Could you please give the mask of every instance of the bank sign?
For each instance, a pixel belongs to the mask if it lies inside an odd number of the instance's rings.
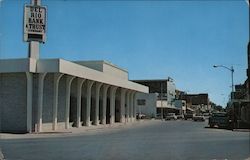
[[[24,41],[36,41],[43,42],[44,44],[46,37],[46,23],[47,19],[46,17],[47,9],[45,8],[47,7],[34,5],[35,6],[29,5],[25,5],[24,10]]]

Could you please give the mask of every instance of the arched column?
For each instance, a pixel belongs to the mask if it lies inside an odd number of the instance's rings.
[[[120,100],[120,122],[123,123],[125,122],[125,101],[126,93],[126,89],[122,88],[121,91],[120,97],[121,95]]]
[[[37,121],[37,132],[42,132],[42,119],[43,103],[43,97],[44,83],[44,79],[47,73],[39,73],[38,80],[38,106]]]
[[[102,83],[96,83],[95,90],[95,112],[94,121],[94,125],[99,125],[99,113],[100,99],[100,89],[102,85]]]
[[[132,121],[135,121],[136,117],[136,106],[135,108],[136,104],[135,106],[136,102],[135,95],[136,95],[136,91],[133,91],[132,96]]]
[[[54,81],[53,96],[53,123],[52,128],[53,130],[57,130],[57,120],[58,104],[58,90],[60,78],[64,75],[63,74],[57,73],[55,73],[54,76]]]
[[[65,107],[66,108],[65,111],[65,129],[68,129],[69,127],[69,122],[70,106],[70,100],[71,86],[72,82],[75,77],[71,76],[68,75],[66,79],[66,92],[65,90],[66,94]]]
[[[132,122],[133,116],[133,92],[135,91],[131,91],[130,93],[129,100],[129,121]]]
[[[78,129],[81,125],[81,103],[82,89],[83,81],[84,83],[85,79],[78,78],[77,81],[77,114],[76,125]]]
[[[110,85],[105,84],[104,86],[103,84],[102,91],[102,109],[101,120],[101,124],[106,124],[106,115],[107,101],[107,93],[109,86]]]
[[[86,92],[87,96],[87,103],[85,115],[85,123],[84,121],[85,126],[89,126],[91,125],[90,122],[90,116],[91,102],[91,90],[92,86],[94,83],[94,81],[88,80],[87,83],[87,94]]]
[[[33,88],[33,74],[29,72],[26,72],[27,84],[27,96],[26,94],[27,98],[27,125],[26,123],[27,127],[27,132],[30,133],[32,132],[32,104]]]
[[[115,121],[115,96],[117,88],[118,87],[112,86],[110,92],[110,124],[113,124]]]
[[[127,90],[126,95],[126,102],[125,115],[126,115],[125,118],[125,122],[129,122],[129,114],[130,110],[129,112],[130,108],[130,97],[131,91],[129,90]]]

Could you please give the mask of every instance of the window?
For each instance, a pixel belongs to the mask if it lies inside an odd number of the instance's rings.
[[[146,104],[146,100],[144,99],[138,99],[137,101],[137,105],[145,105]]]

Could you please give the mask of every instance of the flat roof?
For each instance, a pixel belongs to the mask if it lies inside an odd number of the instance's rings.
[[[173,82],[173,79],[170,77],[166,78],[168,79],[145,79],[133,80],[131,81],[138,82],[164,82],[168,81]]]
[[[91,80],[102,83],[111,85],[128,89],[140,92],[146,93],[150,92],[148,87],[128,80],[117,78],[118,77],[108,75],[103,72],[92,69],[72,62],[61,59],[40,59],[38,60],[30,58],[25,58],[27,59],[8,59],[0,60],[0,73],[13,73],[22,72],[43,73],[60,73],[69,75],[85,79]]]
[[[85,63],[83,62],[92,63],[101,63],[109,65],[117,69],[121,70],[125,72],[129,72],[125,69],[121,68],[118,66],[108,61],[104,60],[89,60],[85,61],[73,61],[76,62],[81,62]]]

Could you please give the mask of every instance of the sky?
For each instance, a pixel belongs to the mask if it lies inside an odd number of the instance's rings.
[[[248,7],[245,0],[223,1],[126,1],[108,1],[66,0],[42,0],[42,4],[48,7],[47,36],[46,44],[40,44],[40,58],[61,58],[67,60],[105,60],[129,71],[129,79],[133,80],[144,79],[165,79],[169,77],[173,78],[177,89],[190,93],[208,93],[210,100],[220,105],[225,106],[231,90],[231,75],[230,71],[223,68],[213,68],[213,65],[224,65],[228,67],[233,66],[235,70],[234,75],[234,80],[235,84],[243,83],[246,79],[247,57],[247,44],[249,40],[249,20]],[[27,58],[28,54],[28,43],[23,41],[23,13],[24,5],[30,3],[30,0],[0,0],[0,59],[19,58]]]

